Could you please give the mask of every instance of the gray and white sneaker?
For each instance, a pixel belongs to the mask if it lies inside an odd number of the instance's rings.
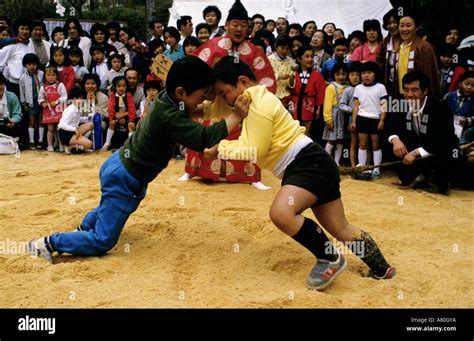
[[[347,263],[342,255],[338,252],[339,255],[337,260],[333,262],[326,260],[322,259],[318,259],[315,265],[308,276],[307,282],[307,286],[311,289],[316,290],[322,290],[326,288],[346,267]]]
[[[48,262],[53,263],[53,258],[52,253],[47,249],[45,241],[45,237],[40,237],[42,238],[35,238],[28,242],[28,253],[34,258],[42,257],[43,258],[48,261]]]

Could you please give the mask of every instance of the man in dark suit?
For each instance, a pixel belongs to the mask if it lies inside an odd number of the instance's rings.
[[[397,174],[403,186],[411,186],[418,189],[432,181],[438,186],[439,193],[449,196],[449,168],[453,160],[453,153],[457,144],[457,139],[454,133],[453,117],[445,102],[439,102],[428,91],[430,79],[424,73],[413,71],[406,74],[402,80],[405,103],[407,108],[406,112],[394,113],[391,118],[388,129],[389,142],[393,145],[393,151],[396,157],[403,160],[403,164],[396,169]]]

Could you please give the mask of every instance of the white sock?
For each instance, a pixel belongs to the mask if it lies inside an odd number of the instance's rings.
[[[367,162],[367,150],[363,150],[359,148],[358,151],[358,158],[359,162],[358,166],[365,166]]]
[[[182,175],[178,180],[178,181],[182,181],[183,182],[188,181],[192,178],[190,174],[188,173],[186,173]]]
[[[255,182],[251,184],[251,185],[260,190],[267,190],[272,188],[270,187],[265,185],[261,182]]]
[[[45,128],[43,127],[39,127],[39,138],[38,142],[41,143],[43,142],[44,132]]]
[[[380,148],[379,150],[373,151],[373,155],[374,163],[375,166],[380,165],[382,162],[382,151]],[[380,168],[378,167],[376,168],[374,168],[374,172],[380,173]]]
[[[339,166],[340,164],[340,160],[342,155],[343,145],[341,144],[337,144],[336,147],[334,158],[337,165]]]
[[[30,143],[34,143],[34,128],[30,128],[29,126],[28,130],[29,140]]]
[[[108,129],[107,131],[106,140],[105,144],[108,145],[112,144],[111,143],[111,140],[113,136],[114,132],[114,130]]]
[[[325,151],[330,155],[332,155],[332,150],[333,152],[334,145],[333,145],[328,142],[327,143],[325,147]]]

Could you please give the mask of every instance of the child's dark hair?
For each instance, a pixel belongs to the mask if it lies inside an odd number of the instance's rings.
[[[4,73],[0,73],[0,84],[1,84],[5,85],[6,83],[6,79],[4,75],[2,74]]]
[[[198,47],[202,44],[201,43],[198,38],[197,38],[193,36],[189,36],[185,38],[183,42],[183,48],[187,46],[193,46]]]
[[[366,41],[366,36],[363,32],[359,30],[355,30],[348,36],[349,45],[354,38],[358,39],[363,45]]]
[[[126,86],[128,89],[128,82],[125,77],[126,76],[118,76],[113,79],[112,84],[111,90],[112,92],[116,92],[116,87],[119,81],[125,81]]]
[[[438,49],[438,54],[439,56],[448,57],[452,57],[455,53],[456,55],[457,51],[456,47],[451,44],[444,43],[440,45]]]
[[[155,89],[159,91],[162,89],[161,85],[162,84],[158,81],[151,80],[153,81],[149,81],[145,82],[144,86],[144,90],[145,96],[147,91],[147,90],[151,89]]]
[[[39,58],[36,54],[32,53],[28,53],[24,55],[22,62],[23,67],[26,67],[27,64],[36,64],[37,66],[37,68],[40,64]]]
[[[333,76],[334,76],[341,71],[347,75],[349,73],[347,64],[345,63],[337,62],[333,67],[332,72]]]
[[[178,87],[182,87],[186,92],[187,96],[200,89],[208,89],[213,83],[212,68],[199,58],[192,56],[186,56],[174,62],[171,67],[168,74],[166,84],[166,89],[168,94],[174,96],[175,91]]]
[[[463,74],[462,75],[459,80],[459,84],[466,80],[466,79],[470,78],[474,78],[474,71],[467,71]]]
[[[80,58],[78,64],[78,66],[84,66],[83,55],[82,49],[77,46],[72,46],[68,47],[68,55],[71,56],[79,56]]]
[[[299,48],[296,54],[297,59],[299,59],[303,56],[306,51],[313,51],[313,48],[309,45],[304,45]]]
[[[289,36],[285,34],[282,34],[278,36],[275,41],[275,48],[277,48],[280,46],[286,46],[290,48],[291,46],[291,40]]]
[[[98,51],[102,52],[105,56],[105,46],[101,44],[92,44],[89,51],[89,52],[92,57],[93,52]]]
[[[84,94],[82,88],[78,86],[76,86],[69,91],[68,96],[68,100],[78,99],[80,98],[84,98]]]
[[[359,61],[352,61],[349,66],[348,73],[356,72],[361,73],[362,63]]]
[[[248,77],[251,81],[257,82],[256,76],[248,64],[247,64],[240,59],[232,56],[226,56],[218,61],[213,67],[212,71],[216,80],[220,80],[225,84],[236,86],[240,76],[244,76]]]
[[[58,26],[54,28],[51,34],[51,40],[55,39],[54,38],[54,35],[59,32],[63,33],[64,35],[64,31],[63,27],[59,26]]]
[[[309,45],[310,43],[310,39],[307,37],[303,35],[298,35],[291,38],[290,39],[290,48],[294,46],[293,45],[294,41],[298,41],[299,42],[303,45]]]
[[[70,61],[68,57],[68,51],[66,48],[59,46],[53,46],[52,48],[51,46],[50,59],[49,65],[56,67],[61,66],[66,66],[70,65]],[[54,59],[54,54],[56,54],[56,52],[61,52],[64,56],[65,57],[64,60],[63,65],[57,65],[57,64]]]
[[[249,42],[258,47],[260,47],[265,51],[267,46],[263,40],[259,38],[253,37],[253,38],[249,40]]]
[[[210,36],[212,32],[212,31],[211,27],[206,23],[199,23],[196,27],[195,31],[196,35],[196,37],[201,29],[206,29],[209,33]]]
[[[112,69],[112,60],[115,59],[119,59],[121,62],[121,68],[125,67],[125,57],[123,54],[117,53],[113,53],[108,57],[107,64],[109,70]]]
[[[259,38],[263,40],[263,38],[268,39],[270,43],[269,46],[273,49],[275,38],[273,34],[271,32],[264,28],[262,28],[256,32],[254,36],[255,38]]]
[[[13,35],[13,33],[10,27],[4,25],[0,25],[0,32],[7,31],[8,34],[11,38]]]
[[[334,43],[334,47],[339,46],[344,46],[348,48],[349,48],[349,43],[348,39],[344,38],[341,38],[337,39]]]
[[[377,63],[376,63],[372,61],[367,61],[369,62],[362,63],[361,69],[360,71],[361,73],[366,72],[373,72],[375,75],[377,80],[380,73],[380,68]]]

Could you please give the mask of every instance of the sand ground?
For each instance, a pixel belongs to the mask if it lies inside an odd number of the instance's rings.
[[[99,169],[107,154],[73,156],[28,150],[18,158],[14,156],[0,156],[0,308],[43,307],[73,308],[132,307],[160,308],[171,307],[307,307],[311,308],[372,307],[397,308],[426,307],[441,308],[474,306],[474,289],[473,252],[474,192],[453,190],[449,198],[425,191],[401,190],[390,184],[396,177],[387,173],[377,182],[356,181],[344,176],[341,185],[344,203],[349,221],[367,230],[378,242],[387,258],[397,267],[398,275],[393,280],[377,281],[367,277],[367,267],[353,255],[347,255],[349,264],[346,271],[324,292],[311,291],[305,287],[306,277],[314,262],[312,255],[274,227],[267,214],[270,204],[279,187],[279,181],[268,172],[263,173],[263,182],[274,187],[268,191],[259,191],[246,184],[205,183],[200,181],[181,183],[176,180],[183,172],[184,162],[172,160],[168,168],[149,185],[148,194],[135,214],[131,216],[116,246],[106,256],[86,258],[70,256],[58,257],[55,265],[28,256],[15,254],[16,243],[55,232],[71,231],[78,225],[86,212],[98,204],[100,196],[98,176]]]

